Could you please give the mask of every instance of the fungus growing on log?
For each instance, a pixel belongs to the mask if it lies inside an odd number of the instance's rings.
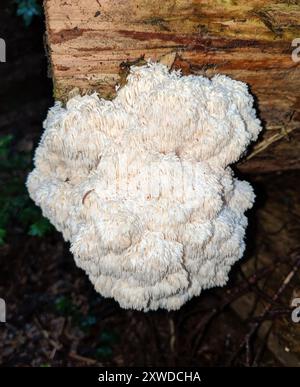
[[[243,255],[245,229],[247,222],[244,212],[252,206],[254,194],[250,184],[235,179],[229,165],[237,161],[250,142],[256,139],[261,127],[253,106],[253,99],[244,83],[219,74],[210,79],[200,76],[181,76],[178,71],[169,72],[166,66],[155,62],[139,67],[132,67],[125,86],[119,90],[115,99],[111,101],[99,98],[97,94],[71,97],[64,108],[59,101],[50,110],[44,124],[45,130],[35,155],[35,168],[28,178],[27,184],[30,195],[46,216],[71,244],[71,250],[79,267],[86,271],[96,290],[104,296],[115,298],[122,307],[142,310],[177,309],[193,296],[199,295],[202,289],[225,285],[230,267]]]

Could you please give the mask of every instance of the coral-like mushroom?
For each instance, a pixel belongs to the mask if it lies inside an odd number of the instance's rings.
[[[214,76],[211,80],[201,76],[181,76],[179,72],[171,72],[162,64],[150,63],[145,66],[132,68],[126,84],[112,101],[101,99],[96,94],[72,97],[64,107],[58,102],[50,110],[44,124],[45,131],[35,155],[35,168],[28,178],[27,184],[30,195],[43,212],[70,243],[77,265],[86,271],[96,290],[106,297],[114,297],[122,307],[147,311],[159,308],[176,309],[203,289],[226,284],[231,265],[242,256],[244,249],[244,234],[247,221],[244,212],[253,205],[254,193],[248,182],[236,180],[228,165],[238,160],[250,142],[256,139],[261,127],[253,106],[253,100],[245,84],[221,75]]]

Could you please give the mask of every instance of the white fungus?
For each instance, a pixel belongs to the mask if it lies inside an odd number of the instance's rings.
[[[250,184],[235,179],[229,165],[237,161],[250,142],[256,139],[261,127],[253,106],[253,100],[245,84],[217,74],[211,80],[201,76],[181,76],[178,71],[169,72],[166,66],[154,62],[141,67],[132,67],[127,84],[119,90],[115,99],[110,101],[99,98],[97,94],[72,97],[64,108],[59,101],[50,110],[44,124],[45,130],[35,155],[35,168],[28,178],[27,184],[30,196],[70,244],[77,265],[86,271],[96,290],[104,296],[115,298],[123,308],[132,308],[146,311],[160,308],[177,309],[193,296],[199,295],[202,289],[225,285],[230,267],[242,256],[244,249],[244,234],[247,221],[244,212],[252,206],[254,194]]]

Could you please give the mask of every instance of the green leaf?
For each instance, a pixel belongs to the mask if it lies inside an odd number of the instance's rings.
[[[42,216],[41,213],[41,212],[36,206],[32,205],[27,205],[29,206],[24,206],[22,210],[20,211],[19,215],[19,219],[23,226],[27,226],[31,224],[31,225],[40,220]]]
[[[12,142],[13,136],[12,134],[8,134],[8,135],[1,136],[0,139],[0,149],[6,148],[10,146],[11,142]]]
[[[89,315],[83,317],[80,322],[80,327],[85,330],[96,324],[97,321],[95,316]]]
[[[1,228],[0,229],[0,246],[5,244],[5,239],[6,233],[7,233],[5,229]]]
[[[42,12],[42,7],[38,4],[36,0],[15,0],[15,1],[17,5],[17,15],[22,17],[25,25],[27,27],[30,25],[34,16],[41,16]]]
[[[101,358],[108,358],[112,356],[113,352],[112,348],[106,345],[105,345],[96,349],[95,353],[96,357]]]
[[[41,219],[31,225],[28,234],[32,236],[36,236],[41,237],[50,232],[51,230],[52,232],[52,226],[49,221],[45,218],[41,218]]]
[[[4,158],[3,159],[7,157],[10,147],[11,143],[13,139],[13,135],[9,134],[10,135],[1,136],[0,139],[0,158]]]
[[[104,344],[112,344],[118,341],[118,337],[114,332],[107,330],[103,330],[100,335],[99,338],[100,341]]]
[[[73,304],[72,300],[68,297],[63,295],[63,296],[58,297],[55,302],[55,310],[61,314],[65,316],[71,316],[73,317],[78,315],[79,313],[77,306]]]

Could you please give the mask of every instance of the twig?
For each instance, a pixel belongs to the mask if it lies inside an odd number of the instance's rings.
[[[277,301],[280,296],[284,291],[294,276],[297,272],[300,266],[300,258],[298,258],[290,271],[283,281],[281,285],[277,291],[273,296],[272,299],[273,303]],[[260,321],[254,321],[256,322],[252,322],[251,327],[249,331],[244,338],[241,343],[237,352],[230,358],[230,363],[228,364],[231,364],[245,346],[249,348],[250,342],[251,339],[256,332],[260,325]],[[268,303],[263,311],[259,316],[260,320],[264,320],[265,317],[269,312],[272,307],[272,303]]]
[[[281,132],[275,134],[269,138],[259,143],[254,149],[254,151],[249,154],[247,158],[246,156],[246,160],[250,160],[252,158],[256,155],[260,153],[267,148],[272,144],[278,141],[284,137],[285,137],[299,127],[295,126],[290,128],[285,129],[283,128]]]
[[[97,363],[97,360],[90,358],[79,355],[76,353],[72,351],[70,351],[68,355],[71,358],[85,363],[88,364],[92,365]]]
[[[266,149],[268,147],[275,142],[276,142],[282,138],[287,136],[293,131],[298,128],[300,127],[298,126],[291,126],[295,112],[296,111],[292,111],[289,117],[288,122],[287,124],[282,126],[281,132],[274,135],[258,144],[254,149],[254,151],[250,153],[246,159],[247,160],[249,160],[259,153]],[[267,130],[272,128],[273,130],[275,127],[267,128]]]

